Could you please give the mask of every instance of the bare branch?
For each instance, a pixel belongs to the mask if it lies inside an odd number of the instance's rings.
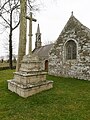
[[[13,52],[12,54],[13,50],[12,52],[13,46],[13,45],[12,41],[13,43],[12,39],[13,35],[12,37],[13,33],[13,31],[19,26],[20,20],[19,16],[20,12],[19,8],[20,10],[20,0],[2,0],[3,5],[1,6],[0,7],[0,16],[4,22],[3,24],[2,24],[5,29],[9,28],[8,29],[8,35],[9,33],[8,37],[9,35],[8,39],[9,47],[8,46],[9,50],[9,59],[11,68],[10,66],[11,69],[12,65],[12,61],[11,63],[12,59],[12,56]],[[38,0],[28,0],[27,7],[28,5],[28,10],[30,13],[30,10],[35,10],[33,11],[38,10],[39,6],[40,5],[36,6],[38,5],[33,3]],[[22,3],[22,0],[21,1]]]
[[[19,21],[15,27],[11,29],[14,30],[19,26],[20,22],[20,19]]]
[[[9,1],[9,0],[6,2],[5,0],[5,2],[1,8],[0,7],[0,12],[2,10]]]
[[[1,15],[0,15],[3,20],[10,26],[10,25],[6,19]]]

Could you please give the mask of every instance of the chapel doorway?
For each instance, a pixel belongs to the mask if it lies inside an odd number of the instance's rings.
[[[45,63],[45,70],[48,71],[48,60],[46,60]]]

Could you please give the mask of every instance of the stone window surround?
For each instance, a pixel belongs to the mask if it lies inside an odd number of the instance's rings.
[[[69,60],[66,59],[66,46],[67,42],[72,40],[73,41],[76,43],[76,50],[77,48],[76,55],[76,59],[77,61],[78,53],[78,44],[76,40],[72,38],[68,39],[64,44],[63,49],[64,53],[63,51],[63,57],[64,55],[63,60],[65,62]],[[74,60],[75,62],[75,59],[72,59],[68,61],[72,61]]]

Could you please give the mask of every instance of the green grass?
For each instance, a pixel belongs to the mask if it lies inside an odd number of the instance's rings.
[[[22,98],[8,90],[7,87],[7,82],[6,80],[13,78],[13,71],[15,70],[2,70],[4,71],[0,71],[0,120],[90,120],[90,82],[88,81],[80,80],[69,78],[63,78],[51,76],[47,76],[47,78],[54,81],[54,85],[53,89],[46,91],[40,93],[27,98]]]

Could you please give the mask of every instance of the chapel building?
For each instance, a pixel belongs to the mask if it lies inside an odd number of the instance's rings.
[[[76,78],[80,79],[89,80],[90,80],[90,29],[85,26],[78,20],[73,16],[73,12],[69,19],[67,23],[57,39],[53,46],[49,52],[49,67],[48,71],[50,75],[60,76]]]
[[[88,80],[90,80],[90,29],[85,26],[78,20],[74,17],[73,12],[72,13],[63,30],[62,31],[54,44],[50,44],[42,47],[41,36],[39,25],[38,26],[36,36],[35,48],[33,52],[33,54],[37,54],[42,62],[42,69],[44,70],[48,70],[48,74],[58,76],[69,77],[81,79]]]

